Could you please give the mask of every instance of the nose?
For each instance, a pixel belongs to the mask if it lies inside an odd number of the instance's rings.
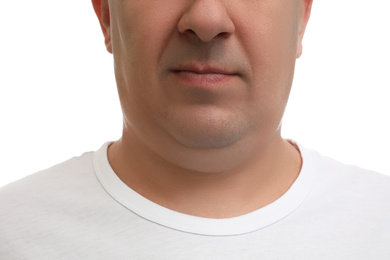
[[[235,27],[233,21],[232,21],[222,0],[194,0],[186,11],[182,16],[178,24],[178,28],[179,32],[191,36],[196,36],[203,42],[208,42],[212,40],[217,37],[225,36],[225,37],[231,34],[235,31]]]

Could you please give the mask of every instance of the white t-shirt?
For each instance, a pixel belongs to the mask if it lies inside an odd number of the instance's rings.
[[[361,259],[390,260],[390,177],[345,165],[299,146],[304,163],[300,175],[288,191],[280,198],[267,206],[243,216],[225,219],[211,219],[192,216],[176,212],[158,205],[136,193],[120,180],[110,166],[107,157],[108,143],[96,152],[89,152],[2,188],[0,192],[0,259],[181,259],[245,259],[319,260],[323,259],[336,260]]]

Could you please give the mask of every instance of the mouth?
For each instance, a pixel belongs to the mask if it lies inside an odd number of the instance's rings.
[[[183,65],[176,68],[175,67],[172,71],[176,78],[182,83],[186,85],[192,86],[203,87],[208,87],[220,85],[224,84],[230,81],[239,76],[239,74],[225,69],[203,65],[204,66],[198,65]]]

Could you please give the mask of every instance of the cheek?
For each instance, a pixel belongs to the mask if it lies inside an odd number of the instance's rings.
[[[155,1],[148,1],[123,1],[118,12],[118,35],[122,51],[125,51],[126,58],[133,63],[134,70],[135,68],[136,70],[139,64],[146,65],[149,67],[143,67],[143,70],[150,69],[149,66],[157,66],[161,55],[167,44],[169,39],[176,27],[175,22],[178,15],[174,12],[175,8],[170,7],[169,2],[164,5],[157,5]]]
[[[125,100],[121,100],[125,107],[132,107],[150,102],[157,99],[159,94],[157,89],[158,81],[157,77],[159,60],[174,28],[173,23],[173,15],[169,15],[169,10],[160,10],[167,7],[156,8],[151,5],[154,1],[122,1],[121,5],[114,8],[116,12],[112,17],[116,17],[115,22],[112,27],[113,33],[113,47],[115,68],[120,96]]]
[[[240,31],[244,32],[240,36],[247,52],[248,57],[251,57],[251,66],[257,79],[260,80],[267,77],[272,78],[275,80],[286,78],[287,75],[280,75],[286,73],[290,75],[294,67],[296,54],[298,34],[297,27],[295,19],[289,19],[283,16],[283,12],[279,14],[264,14],[264,17],[256,19],[254,17],[250,20],[246,21],[246,24],[251,24],[256,26],[248,26]]]
[[[248,57],[252,57],[251,62],[252,68],[273,73],[290,68],[294,63],[296,54],[298,34],[298,20],[299,6],[294,0],[270,0],[268,1],[260,1],[254,5],[244,5],[239,11],[235,21],[237,29],[238,36],[246,49]],[[241,5],[237,5],[237,9]]]
[[[243,17],[237,25],[240,39],[250,61],[252,72],[250,102],[255,107],[254,112],[264,119],[258,122],[269,122],[274,119],[276,125],[282,116],[290,92],[294,71],[298,32],[296,19],[283,11],[275,12],[268,11],[267,9],[261,9],[264,11],[258,13],[247,11],[251,14]],[[280,10],[273,7],[272,10]]]

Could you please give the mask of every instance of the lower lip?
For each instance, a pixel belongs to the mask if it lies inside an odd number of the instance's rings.
[[[238,76],[235,74],[230,74],[208,73],[198,73],[187,71],[175,71],[174,74],[177,79],[186,85],[204,87],[221,85],[230,81],[236,77]]]

